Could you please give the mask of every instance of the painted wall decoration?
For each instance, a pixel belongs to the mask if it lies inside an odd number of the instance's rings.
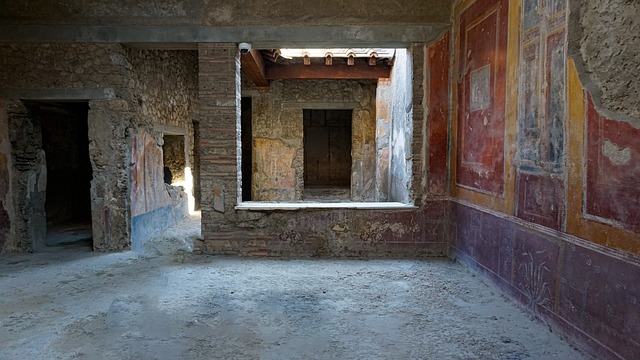
[[[428,70],[428,100],[429,112],[427,121],[429,130],[428,157],[428,168],[427,177],[429,195],[447,195],[447,161],[449,97],[449,83],[450,33],[447,32],[442,38],[427,49],[428,54],[426,63]]]
[[[143,131],[134,137],[132,149],[132,172],[131,177],[132,181],[131,196],[131,216],[134,217],[160,208],[171,204],[171,200],[164,185],[163,159],[163,155],[161,147],[157,145],[156,140],[148,133]]]
[[[505,105],[507,37],[508,23],[508,0],[476,1],[461,13],[459,30],[458,73],[457,89],[458,109],[456,183],[460,186],[497,195],[502,195],[504,188]]]
[[[588,94],[587,99],[587,133],[586,194],[586,215],[594,217],[598,221],[616,225],[636,231],[640,231],[640,140],[640,128],[636,125],[626,121],[613,120],[599,114],[594,105],[592,98]]]
[[[640,314],[637,301],[640,295],[640,263],[637,258],[622,255],[618,252],[577,239],[561,238],[537,231],[528,226],[504,216],[486,212],[457,203],[452,206],[452,221],[454,228],[452,243],[452,251],[459,260],[484,274],[505,292],[570,339],[588,349],[597,359],[636,359],[640,353],[640,344],[636,341],[640,326]]]
[[[565,0],[544,1],[536,0],[525,0],[522,8],[520,38],[520,67],[518,109],[518,143],[516,184],[517,200],[517,216],[532,222],[556,229],[563,228],[565,195],[563,179],[564,169],[565,133],[567,114],[566,97],[566,66],[567,54],[566,35],[568,20]]]

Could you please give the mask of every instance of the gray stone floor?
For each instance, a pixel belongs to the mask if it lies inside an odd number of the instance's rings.
[[[83,249],[59,247],[59,251],[41,253],[0,256],[0,359],[403,359],[587,359],[541,323],[533,320],[463,266],[446,260],[293,260],[247,259],[204,256],[173,256],[143,257],[131,252],[108,254],[92,253]]]

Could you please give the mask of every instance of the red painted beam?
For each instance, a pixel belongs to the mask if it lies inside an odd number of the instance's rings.
[[[265,75],[268,80],[285,79],[371,79],[390,78],[391,67],[386,65],[371,66],[367,64],[359,64],[353,65],[339,64],[335,64],[328,66],[321,64],[316,64],[306,65],[298,64],[286,65],[268,64],[265,68]]]
[[[258,87],[269,87],[269,82],[265,75],[265,66],[264,61],[262,56],[258,50],[251,50],[249,53],[241,55],[241,68],[245,73],[254,83]]]

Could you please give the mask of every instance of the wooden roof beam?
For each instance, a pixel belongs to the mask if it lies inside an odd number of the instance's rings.
[[[386,65],[378,66],[370,66],[366,63],[353,65],[339,64],[334,63],[331,67],[323,64],[317,64],[305,65],[299,64],[283,65],[269,64],[265,69],[266,80],[287,79],[371,79],[390,78],[391,67]]]
[[[241,55],[241,65],[242,69],[245,73],[254,83],[257,87],[262,88],[266,88],[270,85],[268,80],[265,75],[265,64],[262,56],[259,50],[251,50],[246,54]]]

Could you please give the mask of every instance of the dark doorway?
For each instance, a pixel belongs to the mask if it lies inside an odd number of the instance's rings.
[[[312,110],[304,109],[303,113],[304,129],[304,198],[314,200],[321,199],[346,200],[350,199],[351,171],[352,160],[351,155],[352,133],[352,110]]]
[[[241,155],[242,159],[241,169],[242,177],[242,201],[251,201],[252,175],[252,149],[253,151],[252,142],[252,97],[241,97],[241,143],[242,151]]]
[[[164,134],[163,138],[164,142],[163,147],[163,158],[165,183],[170,184],[183,184],[185,180],[185,169],[186,165],[185,146],[185,136],[181,135],[174,135]]]
[[[63,103],[41,103],[38,110],[42,133],[42,143],[46,159],[47,178],[45,208],[47,224],[47,232],[46,245],[50,246],[70,244],[92,246],[91,191],[92,169],[89,156],[88,121],[88,102],[65,102]]]
[[[194,158],[193,156],[194,161],[192,171],[193,178],[193,182],[194,208],[197,211],[201,209],[201,197],[200,164],[200,148],[201,144],[200,140],[200,136],[199,121],[193,121],[194,140],[194,151],[193,149]]]

